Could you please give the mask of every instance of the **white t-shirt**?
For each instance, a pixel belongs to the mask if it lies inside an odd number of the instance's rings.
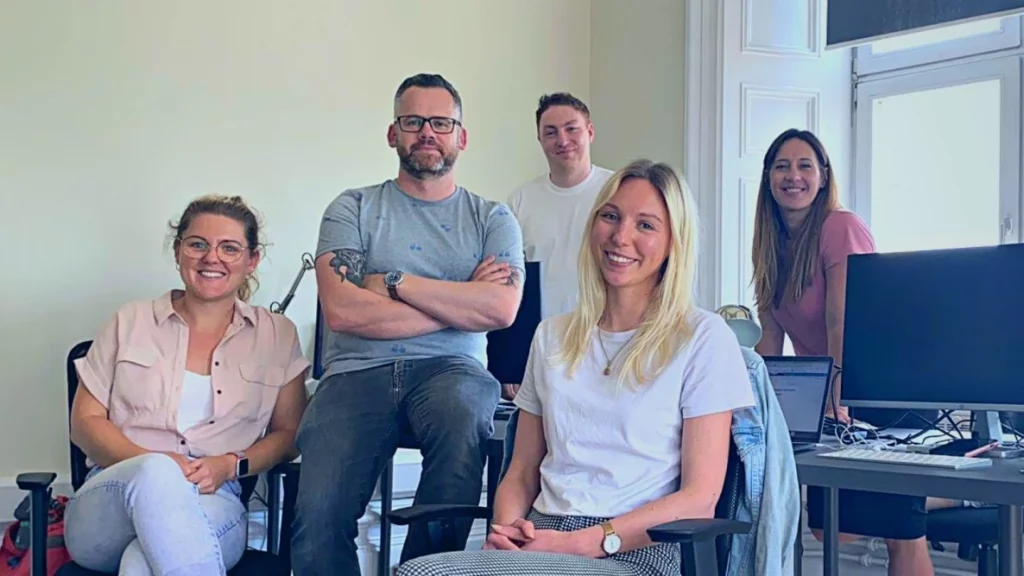
[[[612,171],[594,165],[585,181],[571,188],[561,188],[552,183],[547,173],[524,184],[510,195],[507,202],[521,224],[526,261],[542,261],[542,318],[572,311],[575,307],[578,295],[577,264],[587,218],[601,189],[612,175]]]
[[[610,377],[603,374],[606,358],[595,335],[588,355],[570,380],[563,365],[556,365],[549,358],[558,351],[568,314],[542,321],[535,335],[524,380],[514,402],[523,410],[542,417],[547,452],[540,465],[540,492],[533,506],[543,514],[611,517],[624,514],[678,490],[681,473],[681,437],[684,419],[754,406],[753,392],[738,341],[722,317],[696,308],[691,316],[695,334],[658,378],[636,389],[623,385],[616,390],[617,370],[626,352],[614,357],[634,334],[601,332],[606,352],[617,360]]]

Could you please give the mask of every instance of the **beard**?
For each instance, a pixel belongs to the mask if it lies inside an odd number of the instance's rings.
[[[441,177],[450,172],[454,165],[458,154],[457,151],[449,152],[437,144],[433,144],[440,153],[439,157],[426,157],[415,154],[422,145],[418,143],[409,148],[399,145],[397,147],[401,168],[415,178],[423,180]]]

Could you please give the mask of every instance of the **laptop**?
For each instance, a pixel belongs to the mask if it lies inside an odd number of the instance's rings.
[[[795,453],[811,450],[820,442],[823,427],[833,365],[833,358],[826,356],[768,356],[764,358],[770,380],[790,432],[790,438]]]

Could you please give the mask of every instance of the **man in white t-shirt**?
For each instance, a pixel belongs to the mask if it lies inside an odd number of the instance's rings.
[[[536,114],[537,136],[548,162],[550,171],[522,185],[510,195],[507,202],[521,224],[526,261],[542,261],[543,278],[542,293],[542,318],[573,311],[577,300],[577,261],[587,219],[594,202],[602,187],[612,175],[612,171],[591,164],[590,149],[595,132],[587,105],[567,92],[541,96]]]

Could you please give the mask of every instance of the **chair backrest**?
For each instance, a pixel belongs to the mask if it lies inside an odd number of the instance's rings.
[[[66,366],[67,396],[69,422],[75,394],[79,383],[78,374],[74,364],[75,360],[82,358],[87,354],[92,344],[92,340],[87,340],[74,345],[67,355]],[[85,481],[88,470],[86,456],[82,450],[69,439],[70,449],[70,470],[73,489],[77,491]]]
[[[311,375],[313,379],[319,381],[324,373],[323,356],[326,336],[328,331],[322,309],[320,301],[318,296],[317,301],[315,319],[314,342],[314,349]]]
[[[745,482],[745,473],[740,455],[734,442],[730,441],[726,473],[722,490],[719,500],[716,505],[715,517],[721,519],[735,519],[746,489]],[[728,566],[728,560],[730,555],[733,538],[731,534],[724,534],[716,538],[716,548],[719,571],[724,574]]]
[[[69,420],[76,392],[78,388],[79,380],[77,371],[73,361],[85,357],[91,347],[92,341],[88,340],[79,343],[72,347],[67,356],[66,365],[67,397]],[[70,462],[72,486],[75,492],[82,486],[89,471],[86,455],[79,447],[69,440],[70,450]],[[243,503],[247,503],[256,487],[258,476],[250,476],[240,480],[242,494],[241,499]]]

